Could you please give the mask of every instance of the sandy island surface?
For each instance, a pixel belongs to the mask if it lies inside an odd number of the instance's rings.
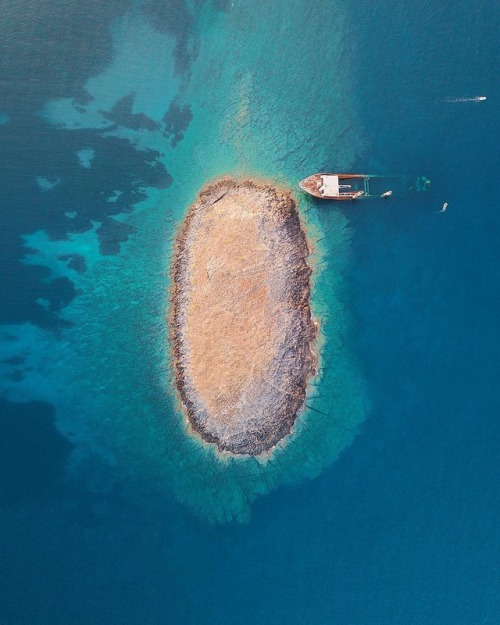
[[[191,426],[205,441],[215,443],[219,450],[239,454],[257,455],[270,449],[290,432],[298,412],[304,403],[307,380],[315,373],[316,360],[313,350],[317,332],[309,307],[311,270],[306,261],[309,250],[293,196],[282,189],[248,179],[223,178],[204,186],[195,202],[189,209],[177,237],[172,267],[171,311],[169,321],[176,386]]]

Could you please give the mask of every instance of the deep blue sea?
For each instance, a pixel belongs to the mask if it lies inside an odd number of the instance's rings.
[[[5,0],[0,8],[0,625],[498,625],[500,621],[500,333],[499,156],[500,118],[499,49],[500,5],[490,0],[378,0],[265,0],[92,0],[88,2]],[[295,434],[269,461],[220,459],[186,434],[172,390],[166,323],[172,238],[186,210],[205,181],[224,173],[263,176],[295,189],[304,222],[315,240],[313,308],[322,325],[321,370]],[[319,170],[429,177],[429,191],[339,205],[316,203],[298,192],[298,180]]]

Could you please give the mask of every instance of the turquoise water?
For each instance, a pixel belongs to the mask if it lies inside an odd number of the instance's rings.
[[[28,3],[2,7],[1,34],[7,48],[0,68],[5,94],[0,96],[3,206],[2,248],[5,303],[0,314],[2,466],[2,604],[6,623],[163,623],[260,622],[369,624],[414,623],[497,623],[500,615],[498,563],[498,395],[495,386],[498,347],[497,194],[498,87],[494,81],[499,10],[485,2],[465,2],[458,13],[450,3],[371,3],[280,1],[258,7],[238,2],[112,2],[85,10],[51,1],[34,13]],[[340,207],[316,203],[297,193],[301,213],[314,243],[313,309],[321,325],[321,370],[293,436],[268,459],[221,459],[186,434],[172,389],[166,323],[172,239],[189,203],[208,179],[227,172],[268,178],[295,189],[300,178],[321,169],[430,176],[429,192]],[[461,100],[485,94],[484,102]],[[445,214],[437,214],[445,200],[450,206]]]

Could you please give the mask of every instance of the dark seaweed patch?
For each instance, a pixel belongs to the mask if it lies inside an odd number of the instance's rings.
[[[108,0],[104,2],[70,2],[66,0],[54,0],[34,3],[30,0],[16,0],[14,9],[12,0],[0,3],[0,39],[3,48],[0,57],[0,83],[2,87],[2,110],[13,116],[38,110],[46,100],[79,94],[80,105],[84,103],[84,85],[89,76],[97,75],[112,60],[113,44],[109,29],[110,24],[127,10],[132,2],[128,0]]]
[[[58,256],[58,260],[67,261],[67,267],[79,273],[84,273],[87,269],[85,259],[82,255],[78,254],[67,254]]]
[[[73,234],[85,232],[97,226],[102,254],[115,254],[133,230],[111,218],[116,215],[131,212],[136,203],[147,198],[146,187],[167,188],[173,181],[156,150],[139,150],[126,139],[108,136],[95,129],[68,130],[48,124],[37,115],[47,101],[56,98],[69,98],[81,113],[94,98],[84,87],[89,78],[98,74],[112,61],[114,49],[109,26],[130,8],[130,0],[114,0],[92,4],[92,11],[87,5],[57,0],[37,4],[35,12],[32,0],[19,0],[0,3],[0,40],[3,44],[0,59],[0,83],[2,87],[2,111],[10,116],[9,123],[0,126],[0,185],[2,189],[1,210],[5,217],[0,233],[0,284],[2,291],[0,323],[22,323],[28,321],[44,327],[65,324],[57,314],[78,293],[69,279],[51,280],[51,272],[45,267],[20,262],[27,253],[22,236],[42,229],[53,240],[64,240]],[[169,118],[159,124],[143,113],[133,113],[134,94],[130,93],[116,102],[112,109],[101,114],[117,128],[125,127],[139,131],[166,127],[174,142],[178,142],[189,122],[186,107],[173,110]],[[144,11],[157,29],[170,32],[177,29],[176,66],[178,71],[188,66],[188,41],[193,17],[182,3],[148,2]],[[75,273],[86,271],[85,259],[76,253],[60,256]],[[76,152],[89,148],[96,152],[90,169],[80,166]],[[58,185],[42,192],[36,178],[59,181]]]
[[[151,130],[156,130],[159,126],[155,121],[143,113],[132,113],[135,97],[135,93],[130,93],[119,100],[112,108],[110,112],[100,111],[104,118],[120,126],[136,130],[144,129]]]
[[[68,305],[77,294],[78,292],[75,288],[73,282],[64,276],[53,280],[47,285],[45,287],[42,297],[50,302],[49,308],[51,312],[58,313],[63,308]]]
[[[111,255],[118,254],[120,250],[120,242],[124,242],[128,240],[128,236],[135,232],[135,228],[125,223],[119,222],[112,218],[105,218],[99,227],[96,232],[98,236],[100,244],[100,253],[103,255]]]
[[[174,148],[184,137],[184,133],[187,129],[193,117],[192,111],[190,105],[180,106],[174,99],[170,105],[162,120],[165,124],[164,133],[165,136],[171,136],[171,144]]]
[[[5,364],[12,366],[19,366],[23,365],[26,360],[26,355],[20,354],[19,355],[15,355],[5,359],[2,362]]]
[[[116,137],[104,136],[97,130],[68,130],[54,128],[35,116],[28,116],[23,122],[21,143],[19,127],[12,123],[0,127],[0,184],[3,190],[2,211],[8,218],[0,232],[0,281],[4,294],[0,315],[0,323],[21,323],[27,320],[42,326],[63,324],[56,313],[76,295],[76,288],[70,288],[70,281],[58,282],[49,289],[50,271],[44,267],[19,263],[27,251],[23,244],[22,234],[44,230],[53,240],[65,240],[69,235],[88,231],[97,222],[102,254],[116,254],[132,231],[123,225],[107,221],[114,215],[131,212],[136,203],[147,198],[145,187],[168,188],[173,179],[159,159],[160,153],[154,150],[138,150],[128,140]],[[95,153],[91,169],[80,166],[76,153],[91,146]],[[41,191],[36,181],[37,176],[60,180],[60,184],[49,191]],[[84,271],[84,259],[73,256],[67,259],[75,271]],[[38,298],[48,299],[51,303],[47,310],[37,303]],[[71,219],[66,213],[74,213]],[[116,201],[107,201],[113,196]],[[122,191],[117,197],[116,191]]]

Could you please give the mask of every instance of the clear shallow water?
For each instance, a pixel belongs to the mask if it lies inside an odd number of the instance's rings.
[[[148,5],[148,11],[119,3],[79,15],[65,5],[47,4],[45,15],[6,6],[2,40],[7,42],[2,81],[9,86],[2,100],[2,252],[7,296],[2,311],[2,391],[11,402],[2,402],[3,479],[2,492],[3,608],[7,622],[234,622],[236,613],[242,622],[387,623],[497,623],[500,609],[498,601],[498,396],[495,386],[498,303],[495,133],[498,129],[498,89],[493,82],[498,14],[487,4],[465,4],[460,12],[428,2],[416,9],[403,5],[340,4],[311,8],[300,2],[280,2],[259,13],[238,2],[223,5]],[[293,186],[304,174],[322,168],[428,174],[434,185],[426,196],[355,206],[343,215],[303,203],[304,213],[316,232],[324,233],[315,301],[319,313],[327,309],[325,358],[340,379],[324,385],[316,425],[331,427],[322,449],[306,444],[257,476],[238,466],[223,470],[186,447],[158,372],[168,374],[163,321],[170,239],[179,218],[205,179],[228,170],[266,175]],[[358,426],[365,416],[366,395],[372,407],[358,437],[333,465],[329,463],[353,435],[335,421]],[[249,523],[210,527],[206,518],[249,518]],[[444,103],[445,98],[487,94],[485,103]],[[249,505],[249,499],[288,479],[294,482]],[[94,151],[88,168],[81,161],[82,150]],[[296,479],[321,472],[315,480],[297,484]],[[450,204],[446,215],[435,215],[445,200]]]
[[[285,448],[279,446],[271,459],[218,458],[213,447],[203,447],[186,434],[183,419],[173,397],[165,319],[168,296],[168,268],[176,226],[200,188],[209,178],[229,172],[270,177],[293,187],[304,160],[303,145],[326,157],[327,145],[320,145],[321,129],[327,124],[338,137],[352,124],[352,116],[338,96],[325,98],[320,84],[303,100],[292,101],[289,94],[302,87],[300,75],[289,76],[289,65],[274,54],[274,33],[282,27],[283,10],[278,7],[268,13],[269,26],[256,47],[254,33],[261,23],[243,7],[223,14],[207,7],[198,14],[197,34],[190,38],[198,50],[178,96],[168,102],[168,68],[158,66],[159,77],[164,77],[167,112],[158,109],[158,84],[148,91],[151,80],[144,80],[145,37],[153,27],[139,8],[115,21],[111,30],[117,52],[103,79],[94,76],[86,82],[87,104],[68,98],[51,100],[42,107],[43,122],[66,129],[68,137],[78,136],[86,125],[85,146],[73,154],[89,182],[102,157],[95,136],[128,144],[161,174],[158,183],[146,192],[137,188],[138,204],[125,203],[124,190],[113,185],[102,203],[111,214],[100,226],[95,209],[83,234],[71,227],[83,211],[65,211],[70,235],[52,237],[45,228],[23,236],[27,251],[22,262],[48,269],[51,277],[75,285],[80,294],[60,314],[68,326],[54,341],[27,325],[18,328],[19,340],[6,342],[6,361],[18,358],[26,351],[27,336],[36,343],[23,364],[23,379],[16,385],[6,384],[7,397],[16,400],[35,397],[55,404],[58,429],[77,445],[71,464],[75,472],[94,474],[96,466],[108,473],[108,483],[123,482],[139,495],[153,487],[163,495],[172,493],[209,521],[249,520],[252,500],[283,483],[317,475],[352,440],[366,413],[366,399],[361,375],[344,339],[348,323],[343,301],[342,273],[348,261],[350,234],[346,218],[336,210],[329,216],[328,239],[321,234],[317,208],[304,198],[302,208],[313,238],[320,241],[310,261],[317,266],[314,307],[323,324],[322,381],[311,391],[306,410]],[[290,31],[289,54],[324,71],[343,47],[340,37],[331,38],[326,48],[328,56],[307,42],[300,46],[301,33]],[[117,91],[124,79],[124,56],[133,59],[130,83],[142,92],[139,100],[135,91],[119,99]],[[63,192],[63,175],[36,177],[42,193]],[[312,103],[318,113],[302,128],[293,128],[295,118],[307,118]],[[346,145],[343,160],[350,161],[355,150]],[[160,32],[168,49],[174,50],[173,39]],[[52,303],[42,296],[37,303],[49,311]],[[175,54],[171,54],[170,74],[176,76]],[[233,43],[238,40],[247,52],[243,56]],[[126,191],[147,181],[130,181]],[[148,114],[135,112],[141,100]],[[316,136],[315,143],[309,146],[308,136]],[[336,104],[334,117],[329,107]]]

